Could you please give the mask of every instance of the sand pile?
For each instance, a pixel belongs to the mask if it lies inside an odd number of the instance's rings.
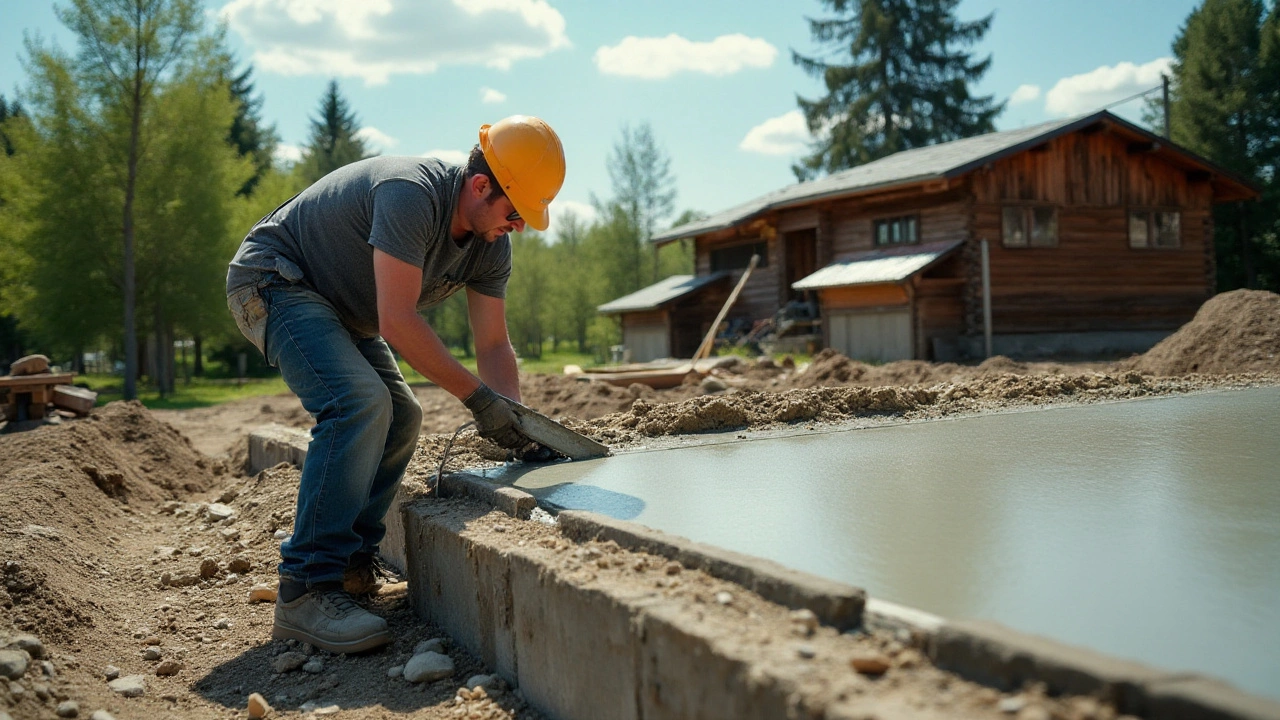
[[[1271,292],[1252,290],[1237,290],[1219,295],[1207,301],[1192,320],[1146,353],[1123,363],[1124,367],[1155,375],[1168,376],[1193,373],[1216,374],[1239,373],[1280,373],[1280,295]]]

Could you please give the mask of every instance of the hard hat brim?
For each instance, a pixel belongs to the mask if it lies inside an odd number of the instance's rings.
[[[517,212],[527,225],[539,231],[545,231],[549,226],[549,207],[534,208],[525,207],[509,194],[508,198]]]

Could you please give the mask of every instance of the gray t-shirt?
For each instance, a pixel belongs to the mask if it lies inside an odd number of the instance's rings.
[[[506,234],[491,243],[472,235],[458,242],[450,237],[450,223],[464,179],[464,168],[431,158],[376,157],[347,165],[329,174],[264,218],[248,234],[228,267],[227,293],[260,280],[265,272],[277,272],[288,281],[305,283],[331,302],[350,331],[367,338],[379,334],[373,262],[373,248],[423,269],[422,289],[416,307],[421,311],[436,305],[464,286],[492,297],[503,298],[511,271],[511,243]]]

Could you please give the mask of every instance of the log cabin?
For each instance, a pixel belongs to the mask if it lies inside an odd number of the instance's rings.
[[[753,253],[762,257],[729,316],[741,326],[777,316],[783,309],[809,308],[813,321],[814,337],[851,357],[876,363],[910,358],[944,361],[982,358],[987,352],[985,336],[991,333],[992,353],[1018,357],[1068,356],[1103,357],[1144,351],[1189,320],[1215,289],[1212,205],[1257,199],[1258,188],[1205,159],[1106,111],[904,151],[839,173],[787,187],[653,237],[655,245],[690,239],[695,243],[695,275],[669,279],[597,308],[619,319],[635,360],[691,353]]]

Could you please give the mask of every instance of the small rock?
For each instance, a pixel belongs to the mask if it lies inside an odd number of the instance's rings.
[[[273,709],[262,695],[256,692],[249,695],[248,700],[248,716],[253,720],[261,720],[269,715]]]
[[[218,497],[217,502],[220,503],[228,503],[236,499],[239,493],[237,489],[233,488],[228,488]]]
[[[997,705],[998,709],[1003,713],[1012,714],[1016,713],[1023,709],[1027,703],[1026,699],[1021,696],[1014,696],[1001,699]]]
[[[96,710],[90,715],[90,720],[116,720],[107,710]]]
[[[793,633],[804,636],[812,636],[819,624],[818,619],[815,613],[808,609],[799,609],[791,612],[789,616],[792,624],[791,628]]]
[[[0,677],[4,677],[12,680],[18,680],[26,673],[30,658],[29,654],[23,650],[4,650],[0,652]]]
[[[23,634],[16,637],[9,643],[10,647],[15,646],[19,649],[25,651],[34,659],[40,659],[44,657],[45,649],[41,641],[33,635],[27,634]]]
[[[477,687],[483,687],[487,689],[492,688],[496,683],[496,677],[493,675],[478,674],[473,676],[466,681],[465,686],[468,689],[473,689]]]
[[[198,557],[202,555],[207,548],[197,546],[194,546],[187,548],[186,552],[190,556],[194,557]]]
[[[273,535],[274,539],[279,540],[283,540],[289,537],[289,533],[282,529],[280,529],[275,531]]]
[[[388,678],[396,678],[401,676],[404,669],[404,665],[396,665],[388,668],[387,673]]]
[[[242,557],[234,557],[228,562],[227,571],[243,575],[252,569],[252,563],[248,558]]]
[[[733,601],[733,595],[726,591],[716,592],[715,598],[716,602],[721,605],[730,605]]]
[[[444,653],[444,641],[440,637],[422,641],[415,646],[414,651],[415,655],[429,652],[440,653]]]
[[[229,506],[221,503],[211,503],[207,509],[207,517],[212,522],[220,522],[232,517],[236,514],[235,510]]]
[[[8,687],[10,695],[14,698],[17,699],[21,698],[25,693],[25,688],[21,683],[15,682],[10,682]]]
[[[675,575],[683,571],[683,567],[679,562],[671,561],[664,566],[664,572],[668,575]]]
[[[453,676],[454,668],[453,662],[448,656],[435,652],[425,652],[413,656],[404,667],[403,674],[405,679],[410,682],[429,682]]]
[[[227,618],[224,617],[217,620],[214,624],[215,629],[228,630],[231,626],[231,621]]]
[[[322,707],[318,707],[314,710],[313,714],[317,716],[325,716],[334,715],[340,712],[340,706],[336,705],[331,705]]]
[[[183,663],[176,660],[167,660],[160,663],[155,671],[156,676],[170,676],[178,674],[183,669]]]
[[[60,703],[56,709],[56,715],[61,718],[76,718],[79,714],[79,704],[75,701],[68,700]]]
[[[51,678],[51,679],[56,677],[56,673],[55,668],[52,662],[45,660],[40,663],[42,671],[46,677]]]
[[[882,675],[890,668],[891,664],[889,658],[880,654],[861,654],[855,656],[850,659],[850,663],[853,669],[860,674],[869,675]]]
[[[289,651],[275,657],[272,661],[272,666],[276,673],[285,673],[297,669],[307,662],[307,656],[301,652]]]
[[[212,558],[206,558],[201,562],[200,569],[200,577],[203,579],[208,579],[214,577],[219,574],[220,570],[217,561]]]
[[[219,534],[226,542],[233,542],[239,539],[240,535],[239,529],[235,528],[225,528]]]
[[[160,660],[162,656],[162,652],[160,648],[156,646],[148,646],[143,652],[143,660],[153,661]]]
[[[120,677],[120,669],[112,665],[107,665],[103,672],[105,679],[108,681],[114,680]]]
[[[312,674],[318,674],[324,671],[323,661],[317,657],[309,660],[302,665],[302,670],[307,673]]]
[[[147,635],[142,641],[143,646],[158,646],[161,642],[159,637],[155,635]]]
[[[250,588],[249,595],[249,603],[262,602],[275,602],[277,597],[277,589],[267,584],[259,584]]]
[[[112,680],[109,684],[109,688],[114,692],[126,698],[141,697],[145,692],[145,677],[141,675],[131,675]]]
[[[725,391],[728,387],[725,382],[712,376],[708,376],[701,381],[700,386],[703,391],[707,393],[716,393]]]
[[[798,656],[804,659],[811,659],[816,657],[816,650],[810,645],[805,644],[797,647],[796,650]]]
[[[50,690],[47,684],[40,683],[34,683],[32,689],[38,698],[43,701],[47,701],[51,696]]]

